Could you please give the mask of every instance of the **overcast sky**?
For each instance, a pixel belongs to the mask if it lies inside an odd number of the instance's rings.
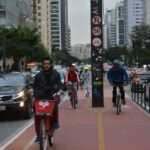
[[[71,28],[71,44],[73,45],[78,43],[82,43],[85,44],[90,42],[90,0],[68,0],[69,6],[69,24]],[[114,8],[114,7],[116,3],[117,2],[121,0],[104,0],[104,6],[105,10],[107,8],[109,9]]]

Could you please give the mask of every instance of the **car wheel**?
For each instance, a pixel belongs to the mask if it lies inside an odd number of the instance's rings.
[[[27,103],[23,114],[25,119],[30,119],[31,118],[33,113],[32,104],[31,103]]]

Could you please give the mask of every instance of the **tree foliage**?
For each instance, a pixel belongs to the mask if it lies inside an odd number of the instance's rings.
[[[79,59],[72,56],[66,51],[62,50],[57,50],[59,51],[53,51],[52,56],[51,55],[52,59],[56,62],[55,63],[66,65],[70,64],[74,62],[80,62],[80,60]]]
[[[17,60],[20,59],[22,57],[26,57],[27,61],[28,59],[32,59],[36,60],[39,59],[44,55],[48,55],[48,54],[45,49],[43,45],[41,44],[39,35],[37,34],[37,30],[35,29],[31,29],[27,27],[23,26],[19,26],[16,28],[0,28],[0,47],[1,51],[0,55],[2,56],[4,50],[7,57],[15,57],[13,58]]]
[[[146,63],[146,64],[150,63],[150,59],[149,61],[150,55],[150,26],[144,25],[140,25],[142,26],[135,26],[132,31],[131,37],[133,46],[133,49],[131,53],[131,56],[134,63],[137,62],[141,65]]]

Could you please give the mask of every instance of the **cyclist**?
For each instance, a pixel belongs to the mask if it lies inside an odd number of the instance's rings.
[[[79,85],[80,81],[79,76],[77,72],[74,64],[71,64],[69,67],[68,72],[66,74],[65,79],[65,83],[66,85],[70,82],[73,84],[76,91],[76,99],[75,104],[77,107],[78,103],[77,96],[77,92]]]
[[[81,77],[83,81],[83,85],[85,93],[85,97],[89,97],[89,93],[90,95],[89,90],[89,86],[90,82],[91,78],[90,80],[91,76],[89,71],[86,67],[83,73],[82,71],[82,73],[80,79]]]
[[[53,95],[58,92],[61,86],[61,82],[59,73],[55,70],[53,69],[52,60],[48,59],[50,58],[45,58],[43,61],[43,67],[41,71],[35,76],[33,87],[35,100],[38,99],[43,100],[41,99],[46,99],[51,100],[55,99]],[[35,142],[39,142],[39,138],[40,124],[40,117],[35,115],[34,119],[35,121],[35,129],[37,137],[35,141]],[[58,116],[58,106],[56,105],[54,112],[54,125],[53,123],[54,130],[58,128],[59,127]]]
[[[128,75],[126,71],[120,64],[118,60],[115,60],[113,63],[113,64],[112,68],[108,71],[107,77],[110,83],[113,87],[113,91],[112,93],[113,95],[112,100],[114,108],[116,105],[117,87],[118,87],[120,91],[121,97],[121,99],[124,106],[126,103],[125,98],[124,85],[127,84],[129,79],[128,80]]]

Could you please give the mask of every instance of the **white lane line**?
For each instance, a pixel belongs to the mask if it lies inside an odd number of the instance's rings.
[[[31,141],[23,150],[29,150],[30,148],[33,144],[36,138],[36,136],[34,137],[33,138]]]
[[[1,143],[3,144],[0,144],[0,150],[5,150],[6,146],[7,147],[12,143],[22,134],[24,133],[22,132],[24,132],[30,127],[33,125],[33,119],[31,120],[24,125],[23,127],[19,128],[16,132],[6,139],[5,138],[4,142]]]

